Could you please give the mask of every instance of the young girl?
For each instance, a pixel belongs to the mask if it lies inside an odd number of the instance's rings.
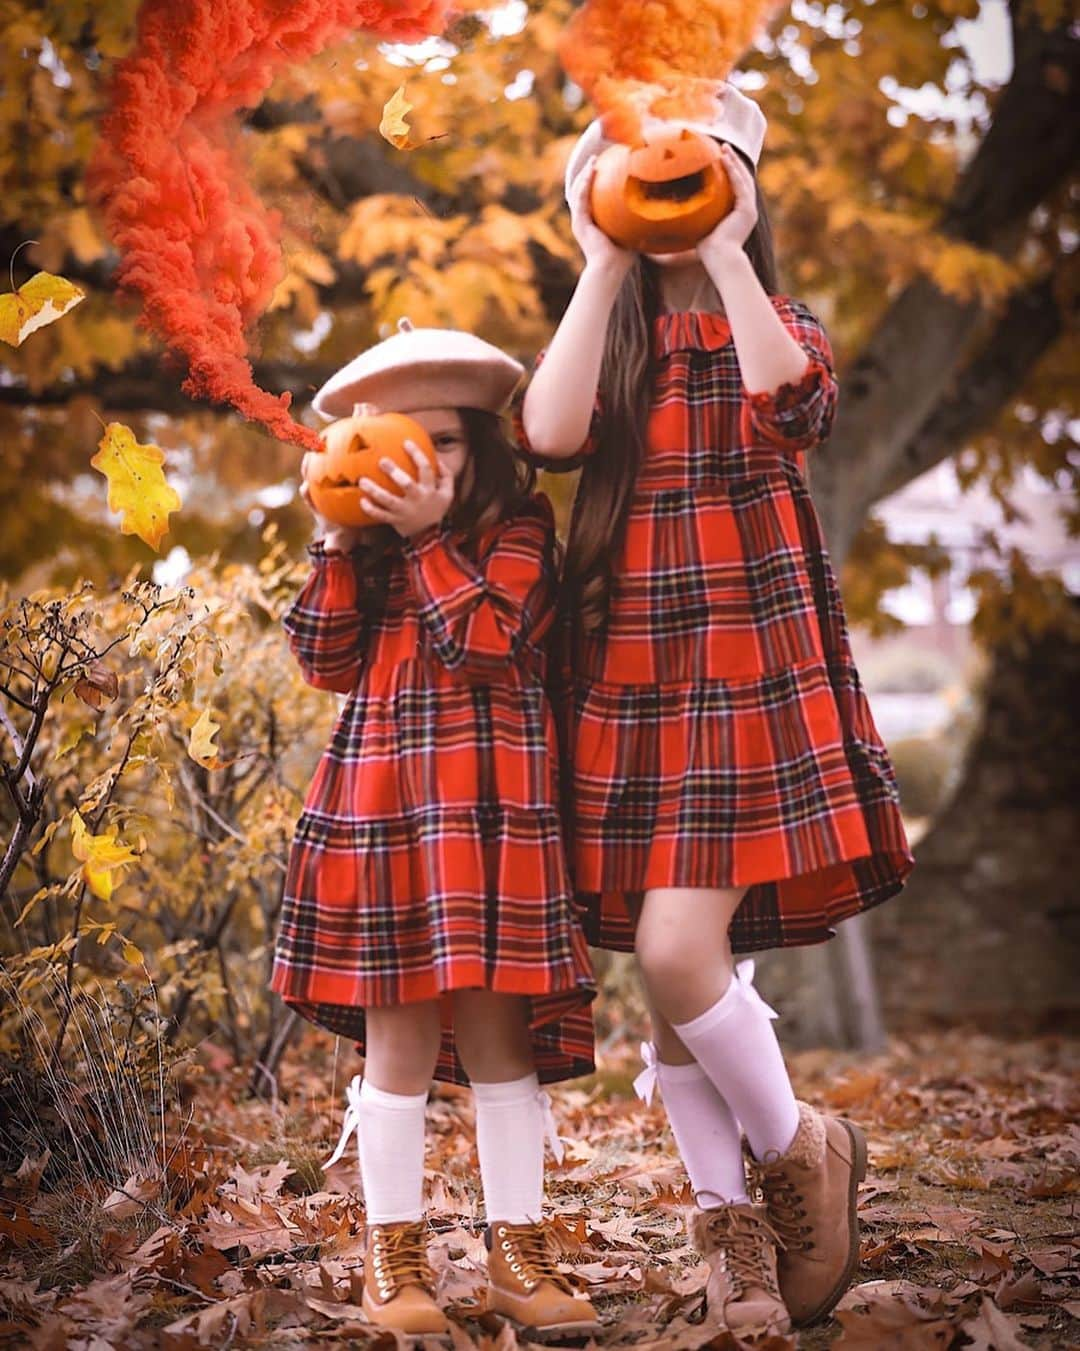
[[[548,1330],[588,1330],[596,1313],[555,1267],[542,1219],[544,1133],[560,1154],[547,1100],[538,1085],[592,1069],[591,974],[584,939],[572,907],[558,815],[556,734],[545,690],[545,641],[554,615],[555,543],[551,508],[516,457],[498,418],[521,374],[521,366],[485,342],[456,331],[414,330],[403,320],[402,331],[354,360],[322,387],[314,403],[322,415],[347,415],[359,401],[407,413],[428,431],[438,454],[437,474],[412,442],[417,480],[384,459],[401,497],[361,480],[364,506],[379,525],[357,532],[318,522],[310,575],[284,621],[291,646],[310,684],[350,694],[307,794],[289,864],[271,987],[306,1017],[356,1041],[366,1057],[364,1077],[353,1078],[338,1158],[355,1129],[368,1223],[363,1306],[372,1322],[404,1333],[445,1334],[449,1325],[435,1301],[422,1204],[425,1105],[431,1077],[473,1084],[489,1251],[489,1306],[521,1324]]]
[[[719,139],[736,198],[733,210],[694,250],[671,256],[637,256],[619,249],[595,227],[588,204],[595,157],[605,144],[598,122],[585,131],[566,173],[572,225],[587,260],[577,290],[525,397],[520,428],[528,448],[545,461],[583,466],[567,553],[565,586],[571,633],[568,747],[575,881],[590,910],[589,941],[637,953],[653,1017],[652,1062],[696,1198],[691,1233],[713,1268],[707,1292],[712,1312],[735,1331],[815,1321],[838,1301],[857,1263],[856,1188],[865,1166],[865,1145],[856,1126],[822,1116],[794,1097],[767,1008],[753,990],[750,961],[733,970],[732,951],[821,942],[840,921],[897,893],[911,867],[893,775],[851,659],[839,595],[804,478],[803,454],[827,437],[837,398],[829,342],[806,306],[777,292],[769,231],[752,172],[764,139],[764,119],[752,100],[719,83],[712,117],[691,127]],[[747,1186],[739,1128],[747,1137],[757,1177]]]

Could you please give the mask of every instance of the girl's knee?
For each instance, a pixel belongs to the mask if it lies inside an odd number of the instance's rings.
[[[434,1073],[441,1033],[438,1005],[433,1002],[367,1009],[365,1018],[366,1028],[365,1075],[376,1086],[387,1092],[413,1094],[425,1091]]]
[[[454,995],[454,1019],[455,1041],[459,1057],[470,1080],[478,1082],[504,1082],[525,1076],[533,1071],[534,1063],[529,1026],[529,1003],[524,997],[494,994],[488,991],[460,991]]]

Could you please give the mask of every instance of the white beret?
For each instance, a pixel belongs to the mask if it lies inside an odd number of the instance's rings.
[[[469,333],[451,329],[416,329],[408,319],[401,319],[398,332],[359,355],[330,377],[314,396],[313,407],[326,420],[350,415],[356,403],[370,403],[385,411],[408,413],[430,408],[471,407],[498,413],[506,406],[524,371],[522,365],[493,345]]]
[[[673,119],[675,124],[711,137],[728,142],[746,155],[753,165],[757,165],[764,142],[767,120],[758,105],[727,81],[716,81],[714,89],[714,111],[710,116],[691,120]],[[566,168],[565,191],[568,198],[573,182],[591,157],[599,154],[613,143],[603,134],[602,119],[595,119],[585,130],[573,148]],[[646,116],[642,125],[647,129],[663,124],[664,120]]]

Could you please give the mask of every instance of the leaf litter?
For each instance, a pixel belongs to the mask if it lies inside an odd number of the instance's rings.
[[[1069,1045],[1058,1039],[1012,1044],[951,1032],[894,1043],[888,1054],[870,1061],[849,1054],[816,1050],[791,1057],[797,1087],[811,1102],[857,1119],[869,1135],[870,1173],[861,1190],[862,1256],[855,1282],[828,1323],[800,1334],[741,1343],[703,1316],[700,1297],[707,1269],[687,1241],[683,1218],[691,1200],[659,1103],[645,1108],[627,1090],[634,1068],[629,1041],[608,1053],[598,1075],[554,1091],[565,1160],[547,1169],[549,1210],[565,1267],[590,1292],[604,1323],[590,1347],[661,1351],[838,1348],[842,1351],[1015,1351],[1080,1345],[1076,1208],[1080,1183],[1076,1072]],[[96,1269],[80,1282],[64,1278],[63,1253],[49,1223],[57,1202],[41,1186],[47,1157],[31,1156],[4,1181],[0,1206],[0,1347],[79,1348],[315,1347],[350,1342],[383,1348],[405,1344],[368,1326],[361,1311],[364,1212],[354,1158],[323,1172],[320,1165],[339,1129],[345,1071],[332,1044],[307,1031],[283,1070],[272,1103],[247,1095],[247,1070],[212,1043],[201,1046],[179,1078],[185,1102],[183,1138],[167,1140],[161,1178],[132,1175],[80,1202],[95,1207]],[[434,1267],[453,1326],[453,1351],[512,1351],[529,1340],[484,1310],[483,1220],[470,1093],[438,1085],[430,1101],[427,1169]]]

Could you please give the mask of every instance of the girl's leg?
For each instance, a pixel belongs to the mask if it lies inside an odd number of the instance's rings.
[[[546,1096],[541,1092],[535,1070],[528,1024],[528,999],[478,989],[454,992],[455,1037],[459,1055],[475,1093],[477,1144],[487,1216],[513,1224],[540,1222],[542,1211]]]
[[[472,989],[454,994],[455,1036],[460,1059],[472,1083],[476,1100],[477,1141],[488,1226],[488,1309],[511,1318],[519,1326],[577,1335],[596,1330],[596,1311],[559,1270],[542,1214],[545,1134],[550,1130],[554,1147],[557,1141],[546,1094],[539,1088],[529,1032],[529,1001],[525,998]]]
[[[434,1070],[440,1039],[439,1007],[435,1001],[366,1010],[367,1043],[365,1069],[357,1103],[359,1155],[368,1225],[378,1225],[420,1220],[423,1215],[423,1172],[427,1092]]]
[[[697,1203],[702,1208],[749,1201],[739,1124],[727,1102],[663,1015],[650,1004],[650,1012],[657,1078],[666,1112]]]
[[[703,890],[659,889],[645,893],[637,926],[636,949],[650,1001],[669,1023],[672,1032],[699,1064],[745,1131],[755,1158],[784,1154],[799,1127],[799,1111],[767,1007],[749,984],[735,976],[728,930],[744,892],[740,889]]]

